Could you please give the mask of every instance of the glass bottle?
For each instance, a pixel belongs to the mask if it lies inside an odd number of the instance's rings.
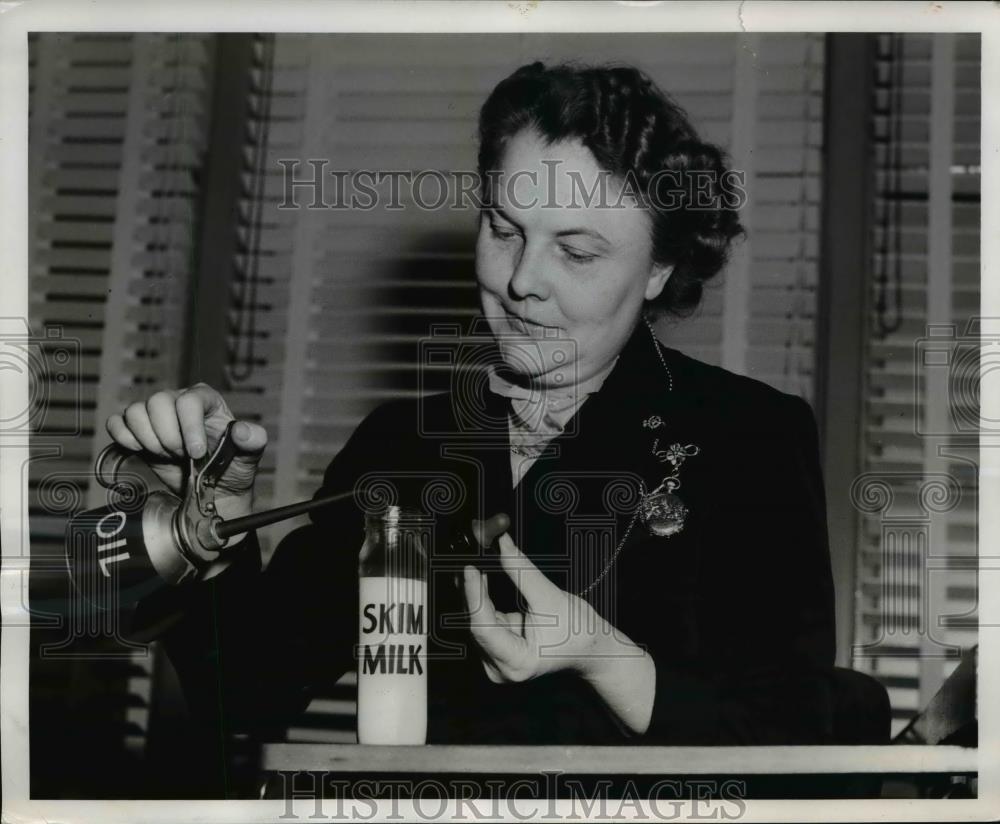
[[[358,677],[358,741],[362,744],[425,744],[427,725],[427,653],[429,610],[427,600],[428,554],[432,539],[434,518],[416,509],[390,506],[381,512],[367,515],[364,541],[359,558],[359,643],[357,651]]]

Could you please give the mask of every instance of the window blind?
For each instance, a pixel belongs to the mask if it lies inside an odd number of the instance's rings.
[[[134,753],[143,750],[147,728],[153,657],[93,638],[72,606],[62,626],[49,625],[69,594],[63,558],[64,525],[72,511],[106,504],[105,490],[91,480],[94,457],[108,441],[103,422],[131,402],[179,381],[178,331],[183,329],[196,215],[197,178],[205,136],[211,57],[206,35],[46,33],[30,37],[29,195],[30,199],[30,328],[49,355],[32,376],[35,394],[46,399],[46,411],[36,419],[28,486],[32,558],[32,607],[38,611],[35,642],[50,645],[33,664],[33,699],[41,710],[33,716],[38,766],[57,760],[46,750],[61,741],[70,746],[81,722],[72,718],[73,711],[108,740],[90,742],[94,752],[124,744]],[[61,362],[56,352],[60,340],[68,342],[72,360]],[[33,766],[33,781],[46,781],[47,770]],[[93,658],[119,656],[118,664]],[[93,711],[108,717],[94,722]]]
[[[747,203],[740,215],[749,237],[736,245],[732,261],[717,281],[707,284],[703,306],[692,318],[665,323],[663,340],[693,356],[758,379],[811,401],[813,396],[814,351],[822,139],[824,44],[822,34],[756,35],[730,39],[728,72],[719,88],[689,94],[678,93],[677,97],[696,117],[706,93],[724,98],[729,107],[726,118],[706,123],[705,136],[722,144],[732,157],[732,166],[746,173]],[[662,81],[667,88],[678,67],[662,73]]]
[[[751,238],[692,320],[660,323],[660,336],[671,346],[811,398],[822,107],[823,43],[822,35],[532,35],[279,35],[258,40],[241,207],[242,248],[229,322],[230,400],[235,412],[259,420],[271,434],[260,490],[262,502],[285,503],[312,495],[324,469],[365,414],[382,400],[449,388],[449,370],[418,372],[420,345],[436,324],[465,326],[479,312],[473,265],[476,214],[470,209],[419,209],[407,185],[400,186],[400,209],[309,209],[316,193],[306,185],[295,188],[296,208],[287,208],[281,162],[291,160],[294,178],[301,182],[326,173],[323,190],[328,203],[338,198],[331,171],[382,170],[474,170],[477,109],[495,84],[519,65],[534,60],[623,61],[642,67],[687,110],[705,137],[731,150],[736,168],[748,171],[749,202],[743,216]],[[289,731],[289,740],[353,740],[354,682],[349,674],[336,689],[317,698],[301,724]],[[267,553],[294,523],[264,534]]]
[[[861,446],[864,471],[854,490],[861,517],[858,551],[854,665],[877,676],[889,689],[895,734],[930,699],[957,664],[957,653],[977,643],[977,511],[979,335],[979,213],[980,35],[893,34],[880,36],[873,129],[876,140],[876,218],[866,400]]]

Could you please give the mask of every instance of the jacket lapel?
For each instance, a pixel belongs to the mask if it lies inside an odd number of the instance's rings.
[[[659,437],[662,447],[670,437],[672,416],[678,407],[677,400],[683,390],[682,377],[676,365],[671,369],[672,351],[660,346],[641,322],[622,351],[618,362],[599,391],[587,399],[564,432],[552,441],[546,454],[529,469],[522,483],[526,490],[536,490],[540,477],[556,472],[569,473],[593,473],[632,482],[642,479],[648,491],[658,483],[664,471],[663,466],[652,453],[653,440]],[[649,429],[643,424],[655,416],[664,422],[660,430]],[[664,354],[666,369],[657,356],[657,346]],[[521,497],[535,498],[530,494]]]
[[[628,546],[642,539],[646,527],[635,515],[640,499],[640,489],[652,490],[667,471],[651,450],[655,438],[661,437],[661,449],[670,442],[671,417],[676,405],[681,374],[672,374],[674,388],[657,354],[658,345],[644,324],[639,324],[599,392],[590,396],[564,430],[529,469],[512,494],[509,451],[483,456],[484,464],[494,465],[489,479],[503,479],[505,490],[494,489],[489,497],[495,502],[502,502],[506,490],[512,519],[511,534],[515,542],[559,587],[577,594],[588,590],[588,597],[599,601],[614,591],[616,570],[607,570],[611,557],[628,536]],[[517,598],[502,574],[490,575],[491,592],[501,609],[513,609]],[[665,422],[657,432],[642,425],[655,414]],[[672,360],[671,350],[663,350],[668,369]],[[482,399],[485,405],[498,403],[495,397]],[[604,578],[597,587],[590,587],[603,573]]]

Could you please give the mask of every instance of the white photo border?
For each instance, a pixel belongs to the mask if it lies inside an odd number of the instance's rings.
[[[1000,333],[1000,171],[1000,6],[989,2],[812,2],[502,2],[423,2],[271,0],[179,0],[157,4],[123,0],[0,0],[0,318],[28,318],[27,173],[28,31],[209,31],[438,33],[487,32],[890,32],[980,32],[982,37],[982,227],[996,227],[981,234],[981,312],[997,329],[984,328],[984,334]],[[290,810],[285,801],[95,801],[29,799],[28,669],[29,633],[21,595],[23,568],[16,561],[29,557],[27,507],[22,470],[29,457],[27,442],[5,441],[0,452],[0,537],[5,557],[0,579],[3,631],[0,640],[0,754],[4,821],[115,822],[173,822],[182,818],[206,822],[277,821]],[[995,820],[1000,817],[1000,705],[988,699],[979,703],[979,798],[966,800],[747,800],[745,821]],[[1000,579],[980,554],[980,617],[979,696],[1000,696],[1000,657],[996,653],[1000,623]],[[1000,500],[1000,456],[995,444],[981,438],[980,501]],[[0,371],[0,419],[28,405],[27,375]],[[1000,507],[979,506],[979,546],[1000,546]],[[1000,381],[988,381],[984,361],[981,388],[981,423],[1000,420]],[[568,801],[523,800],[518,801],[518,811],[537,821],[568,813]],[[295,800],[292,810],[304,821],[315,811],[312,800]],[[403,821],[417,813],[409,802],[398,802],[397,811]],[[361,818],[371,809],[367,803],[357,802]]]

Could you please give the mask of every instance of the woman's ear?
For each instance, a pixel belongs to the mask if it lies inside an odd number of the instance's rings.
[[[674,265],[662,265],[654,263],[651,269],[649,278],[645,292],[645,300],[650,301],[655,300],[661,293],[672,273],[674,268]]]

